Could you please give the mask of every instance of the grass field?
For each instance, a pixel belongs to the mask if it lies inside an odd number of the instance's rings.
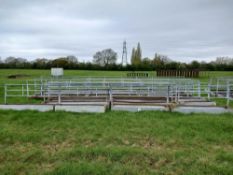
[[[41,77],[49,77],[50,75],[50,70],[36,70],[12,69],[0,69],[0,104],[5,102],[4,101],[4,90],[3,85],[6,83],[24,83],[27,81],[25,80],[30,80],[37,79]],[[65,76],[68,77],[74,76],[73,77],[79,76],[84,77],[126,77],[127,73],[128,72],[122,71],[95,71],[75,70],[65,70]],[[201,72],[201,76],[200,76],[199,80],[204,83],[208,82],[209,78],[215,77],[232,76],[233,78],[233,72]],[[21,98],[16,99],[18,100],[12,99],[8,99],[8,102],[12,104],[13,103],[38,103],[38,101],[25,99]],[[18,74],[23,75],[27,75],[27,76],[23,78],[13,79],[9,79],[8,76],[11,75],[16,75]],[[222,99],[215,99],[215,100],[219,106],[225,106],[226,104],[226,100]],[[156,72],[153,71],[149,72],[149,76],[156,76]],[[233,102],[231,102],[229,107],[233,107]]]
[[[50,70],[36,70],[28,69],[30,70],[24,69],[0,69],[0,83],[5,83],[5,81],[9,82],[22,81],[29,79],[39,78],[42,76],[47,77],[45,76],[50,76]],[[126,77],[127,72],[125,71],[94,71],[76,70],[65,70],[65,76],[75,76],[94,77]],[[217,71],[215,72],[209,72],[201,73],[201,77],[199,79],[202,81],[206,81],[210,78],[213,77],[232,76],[233,76],[233,72],[221,72]],[[15,80],[11,80],[7,78],[10,75],[14,75],[17,74],[29,75],[29,77],[24,78]],[[149,76],[156,76],[156,72],[153,71],[149,71]]]
[[[1,111],[0,116],[0,174],[41,174],[56,175],[75,174],[123,174],[170,174],[174,175],[187,174],[199,175],[206,174],[231,175],[233,171],[233,116],[229,114],[221,115],[217,116],[196,114],[186,115],[176,113],[148,112],[132,113],[114,112],[110,112],[103,114],[86,114],[62,113],[43,113],[24,111],[26,112]]]
[[[119,174],[126,175],[137,174],[142,175],[146,174],[195,175],[209,174],[224,175],[231,175],[233,171],[233,114],[216,115],[196,114],[183,115],[185,114],[163,112],[141,112],[137,113],[117,112],[108,112],[104,114],[81,114],[60,112],[58,113],[50,112],[42,113],[31,111],[15,112],[17,111],[0,111],[0,174],[13,175],[35,174],[56,175],[97,174],[104,175]],[[0,70],[0,84],[9,83],[19,83],[42,76],[49,76],[50,70]],[[127,72],[101,71],[76,71],[65,71],[66,76],[98,76],[125,77]],[[233,76],[233,72],[211,72],[205,77],[200,77],[201,82],[207,82],[209,77],[224,76]],[[7,77],[14,74],[22,74],[30,76],[20,79],[8,79]],[[0,103],[3,103],[3,86],[0,86]],[[223,106],[226,102],[223,100],[218,100],[218,105]],[[155,75],[153,71],[149,75]]]

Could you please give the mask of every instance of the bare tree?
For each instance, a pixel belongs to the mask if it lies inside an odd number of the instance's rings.
[[[233,58],[227,57],[217,57],[215,63],[217,64],[224,65],[222,64],[228,65],[233,64]]]
[[[107,66],[111,64],[115,64],[117,60],[117,53],[111,49],[107,49],[100,51],[96,53],[93,57],[93,63],[103,66]]]
[[[157,65],[162,65],[167,64],[173,61],[168,57],[169,56],[158,54],[156,53],[153,60],[153,63]]]
[[[76,63],[78,63],[78,58],[76,56],[70,55],[66,57],[67,60],[69,64]]]
[[[49,60],[45,58],[37,58],[34,63],[35,63],[36,67],[39,68],[46,68],[46,67],[49,62]]]
[[[27,59],[23,58],[17,58],[10,56],[11,57],[7,57],[5,60],[5,63],[11,66],[12,67],[17,67],[15,68],[20,67],[24,67],[25,64],[28,63]]]

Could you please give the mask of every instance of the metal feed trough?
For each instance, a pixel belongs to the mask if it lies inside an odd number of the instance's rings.
[[[210,79],[208,84],[210,92],[210,94],[216,98],[226,98],[227,100],[227,106],[229,106],[230,100],[233,100],[233,77],[219,77],[215,78],[212,78]]]
[[[43,102],[49,104],[102,104],[117,105],[121,104],[126,105],[165,105],[173,103],[179,104],[197,103],[201,105],[201,102],[206,102],[206,96],[209,101],[213,94],[213,88],[221,87],[216,84],[202,84],[197,80],[178,78],[115,78],[85,77],[67,78],[69,79],[60,78],[38,79],[21,84],[5,84],[5,103],[7,103],[7,99],[12,97],[16,98],[17,97],[22,98],[22,97],[43,99]],[[224,92],[229,95],[229,100],[231,100],[232,89],[232,85],[228,84],[227,86],[222,85],[221,90],[224,86],[225,91]]]
[[[233,77],[220,77],[216,78],[211,78],[209,82],[210,87],[211,85],[211,90],[212,94],[213,94],[217,97],[225,97],[227,94],[227,90],[233,83]],[[233,93],[232,91],[228,91],[230,92],[229,96],[232,97],[233,97]]]

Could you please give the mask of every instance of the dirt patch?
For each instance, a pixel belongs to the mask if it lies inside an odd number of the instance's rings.
[[[6,78],[11,79],[17,79],[29,77],[31,76],[24,74],[12,74],[14,75],[10,75]]]

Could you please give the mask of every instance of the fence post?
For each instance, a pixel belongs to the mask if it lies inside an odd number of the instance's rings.
[[[41,80],[40,87],[40,94],[42,98],[43,94],[43,88],[42,85],[43,87],[42,82]]]
[[[210,84],[208,84],[208,101],[210,101],[210,93],[211,89],[210,88]]]
[[[46,102],[45,93],[45,89],[44,85],[45,87],[44,83],[42,89],[44,104]]]
[[[34,95],[36,95],[37,94],[36,89],[37,89],[36,86],[36,82],[34,78]]]
[[[5,83],[4,88],[4,104],[7,104],[7,85]]]
[[[61,104],[61,94],[59,92],[58,99],[58,104]]]
[[[62,87],[61,86],[63,85],[59,84],[59,86],[57,87],[59,87],[58,100],[58,104],[61,104],[61,91]]]
[[[152,92],[154,96],[154,77],[152,77]]]
[[[217,83],[216,92],[216,97],[218,97],[219,87],[219,79],[217,79]]]
[[[201,97],[201,84],[199,80],[198,83],[198,97]]]
[[[111,110],[111,107],[113,104],[112,89],[111,85],[109,85],[109,86],[108,92],[109,96],[109,107]]]
[[[24,95],[24,85],[22,83],[22,98]]]
[[[167,98],[167,103],[169,103],[170,90],[170,85],[168,85]]]
[[[176,84],[176,88],[175,91],[176,89],[175,96],[175,100],[177,104],[178,100],[178,86]]]
[[[29,89],[28,80],[27,82],[27,87],[26,85],[27,91],[27,97],[29,97]]]
[[[226,95],[227,101],[226,107],[228,108],[230,104],[230,86],[228,81],[227,86],[227,91]]]
[[[180,98],[180,87],[178,87],[178,98],[177,96],[178,100],[177,100],[179,104]]]

